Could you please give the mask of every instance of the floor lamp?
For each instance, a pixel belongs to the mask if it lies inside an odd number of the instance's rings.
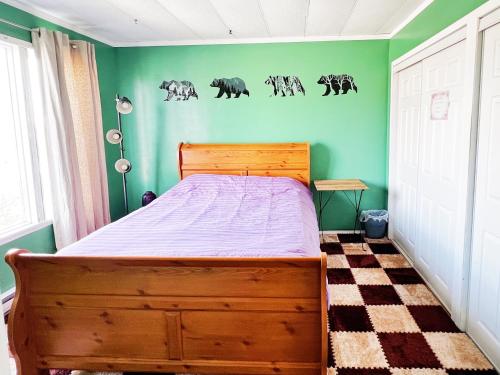
[[[131,163],[124,156],[123,137],[121,115],[131,113],[133,108],[131,101],[126,97],[121,97],[117,94],[115,99],[116,103],[118,129],[111,129],[106,134],[107,141],[112,144],[119,144],[120,148],[120,158],[115,163],[115,170],[121,174],[122,174],[122,179],[124,199],[125,209],[127,214],[129,213],[127,187],[126,175],[131,169]]]

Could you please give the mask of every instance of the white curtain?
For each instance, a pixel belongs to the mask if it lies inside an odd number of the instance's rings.
[[[107,177],[104,150],[101,108],[94,46],[84,41],[71,42],[66,34],[41,29],[32,33],[32,41],[39,62],[44,111],[44,132],[49,163],[50,193],[52,204],[54,233],[57,247],[59,249],[72,243],[110,222]]]

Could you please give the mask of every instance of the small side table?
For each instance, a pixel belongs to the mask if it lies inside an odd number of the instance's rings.
[[[338,179],[336,180],[315,180],[314,184],[319,194],[319,230],[320,228],[322,239],[323,237],[323,226],[322,221],[323,211],[334,196],[337,191],[342,191],[355,210],[354,234],[356,232],[357,224],[360,214],[360,206],[363,194],[364,191],[368,189],[367,185],[358,179]],[[329,196],[323,204],[323,193],[329,193]],[[351,199],[347,193],[348,191],[352,191],[353,193],[354,200]]]

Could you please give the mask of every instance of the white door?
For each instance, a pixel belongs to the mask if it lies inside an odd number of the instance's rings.
[[[395,166],[394,177],[395,185],[391,192],[391,201],[395,208],[391,220],[395,225],[391,227],[392,238],[405,249],[410,257],[415,257],[416,215],[418,179],[419,141],[422,69],[422,62],[414,65],[399,72],[397,78],[398,91],[397,114],[397,125],[394,129],[396,142],[393,149],[396,160],[393,166]]]
[[[484,37],[480,105],[476,175],[474,220],[472,244],[469,313],[467,328],[468,332],[493,362],[496,367],[500,369],[500,23],[484,31]]]
[[[460,201],[464,201],[466,197],[460,196],[459,184],[464,183],[463,177],[468,168],[468,159],[462,156],[469,151],[463,149],[464,139],[469,136],[470,123],[464,120],[463,109],[465,41],[462,41],[423,60],[422,71],[421,125],[420,133],[418,183],[416,252],[415,261],[417,269],[424,275],[449,311],[452,311],[454,288],[461,288],[461,285],[454,285],[457,260],[463,258],[463,229],[459,225],[466,214],[458,209]]]

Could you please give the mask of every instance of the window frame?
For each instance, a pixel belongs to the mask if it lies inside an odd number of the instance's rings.
[[[46,227],[52,224],[51,220],[48,221],[41,172],[41,163],[39,155],[39,148],[37,138],[37,130],[34,111],[33,96],[31,79],[39,79],[32,76],[33,71],[29,61],[29,54],[34,53],[32,43],[0,34],[0,45],[15,49],[12,55],[13,60],[21,68],[16,70],[14,76],[16,96],[16,114],[20,120],[16,127],[18,158],[23,158],[23,163],[25,167],[23,172],[26,180],[26,197],[30,212],[30,223],[15,226],[0,233],[0,246],[16,240]],[[18,141],[24,139],[27,141]]]

